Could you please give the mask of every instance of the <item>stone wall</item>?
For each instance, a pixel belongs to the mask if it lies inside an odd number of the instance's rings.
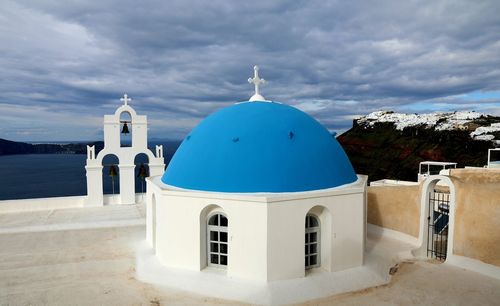
[[[418,238],[419,233],[420,211],[420,198],[421,196],[420,185],[412,186],[372,186],[368,187],[368,206],[367,211],[368,223],[404,233],[412,236]]]
[[[479,260],[485,263],[500,266],[500,170],[489,170],[478,168],[480,169],[457,169],[451,171],[450,176],[456,191],[454,234],[453,254]],[[407,234],[417,238],[419,234],[422,190],[420,185],[413,186],[368,186],[368,223]]]
[[[457,255],[463,256],[479,260],[492,265],[500,266],[500,170],[466,169],[458,169],[451,172],[456,189],[455,227],[453,253]]]

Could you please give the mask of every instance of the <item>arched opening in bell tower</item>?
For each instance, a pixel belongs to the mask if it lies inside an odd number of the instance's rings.
[[[149,160],[148,155],[144,153],[141,153],[136,155],[134,161],[135,169],[134,174],[135,172],[135,193],[145,193],[146,191],[146,185],[145,178],[150,176],[149,167]]]
[[[132,119],[131,114],[127,111],[123,111],[120,115],[120,147],[131,147],[132,145],[132,136],[133,132]]]
[[[103,157],[102,162],[103,169],[102,171],[103,193],[106,194],[120,194],[120,190],[119,167],[119,159],[116,155],[112,154],[108,154]]]

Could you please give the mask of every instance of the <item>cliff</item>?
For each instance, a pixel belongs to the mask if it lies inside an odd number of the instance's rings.
[[[402,180],[416,180],[419,163],[423,161],[442,161],[457,162],[459,167],[468,166],[484,166],[487,162],[487,150],[500,145],[500,117],[491,116],[474,112],[434,113],[430,114],[402,114],[381,111],[372,113],[354,120],[352,128],[337,138],[349,157],[357,173],[370,175],[368,180],[372,181],[386,178]]]

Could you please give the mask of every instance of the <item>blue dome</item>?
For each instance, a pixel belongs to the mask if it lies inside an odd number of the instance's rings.
[[[294,192],[324,189],[338,186],[356,181],[357,177],[347,156],[335,138],[319,122],[296,108],[283,104],[271,102],[243,102],[220,110],[209,116],[190,132],[176,152],[162,178],[165,184],[186,189],[206,191],[247,193],[260,192]]]

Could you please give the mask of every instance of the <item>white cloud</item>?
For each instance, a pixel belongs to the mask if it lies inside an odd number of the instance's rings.
[[[0,67],[3,75],[0,84],[0,104],[20,106],[29,112],[23,113],[16,108],[15,121],[2,114],[1,131],[5,131],[7,122],[9,131],[22,131],[34,126],[49,131],[42,140],[61,137],[70,126],[76,139],[95,134],[94,119],[112,111],[117,105],[119,97],[126,91],[133,99],[138,111],[149,115],[159,125],[150,132],[154,138],[172,134],[180,138],[202,118],[219,108],[251,97],[252,88],[246,83],[254,64],[260,64],[262,74],[269,82],[262,90],[266,98],[292,104],[311,114],[332,130],[341,130],[350,126],[352,117],[380,109],[426,109],[452,110],[476,104],[481,111],[497,109],[482,103],[464,101],[459,97],[470,92],[500,90],[500,20],[498,16],[500,1],[473,3],[466,1],[441,2],[429,1],[380,1],[374,6],[362,1],[337,2],[319,1],[257,1],[240,3],[223,1],[145,1],[139,6],[132,0],[75,1],[67,2],[32,0],[5,0],[0,11]],[[32,119],[42,106],[43,117]],[[63,125],[58,123],[65,118],[73,118]],[[16,134],[2,132],[0,138]]]

